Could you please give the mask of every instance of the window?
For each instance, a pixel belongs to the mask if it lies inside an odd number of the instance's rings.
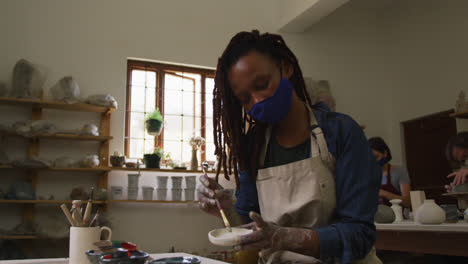
[[[155,146],[162,146],[165,153],[169,153],[174,161],[189,162],[191,158],[191,147],[188,142],[192,136],[201,136],[206,139],[206,144],[198,154],[198,161],[212,161],[216,159],[214,153],[215,148],[213,140],[213,132],[212,93],[214,86],[214,78],[215,70],[142,61],[128,60],[127,83],[126,125],[125,134],[125,155],[130,158],[142,158],[144,153],[151,153]],[[161,135],[155,137],[148,134],[145,129],[145,121],[148,114],[154,111],[157,106],[160,110],[165,123]]]

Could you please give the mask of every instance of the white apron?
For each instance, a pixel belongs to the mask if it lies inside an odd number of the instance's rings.
[[[335,174],[334,176],[335,159],[328,151],[327,145],[322,131],[318,125],[313,113],[309,108],[309,118],[312,129],[311,144],[311,158],[279,166],[263,169],[259,169],[256,183],[261,215],[263,219],[285,227],[312,228],[327,227],[332,221],[332,216],[336,208]],[[321,263],[316,258],[287,251],[272,252],[265,249],[264,256],[260,258],[259,263]],[[271,136],[271,127],[266,130],[266,140],[260,156],[259,167],[263,167],[268,144]],[[375,254],[375,248],[364,259],[354,263],[381,263]]]

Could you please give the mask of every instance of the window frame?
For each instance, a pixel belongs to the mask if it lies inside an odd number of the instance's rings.
[[[129,157],[130,147],[130,131],[131,109],[132,75],[133,70],[153,71],[156,72],[156,99],[155,106],[159,108],[162,115],[164,116],[164,90],[165,92],[164,82],[165,74],[176,74],[179,72],[183,72],[196,74],[200,74],[201,78],[200,80],[201,96],[201,128],[200,135],[206,139],[206,95],[205,97],[206,89],[206,78],[215,78],[215,69],[208,69],[189,66],[165,63],[127,59],[127,78],[126,97],[125,120],[124,152],[126,157]],[[164,144],[164,128],[163,131],[159,136],[155,136],[154,141],[154,146],[159,146]],[[206,160],[206,145],[202,146],[201,160]]]

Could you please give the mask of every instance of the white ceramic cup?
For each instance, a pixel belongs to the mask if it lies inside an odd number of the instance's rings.
[[[196,185],[196,176],[185,176],[186,188],[189,189],[195,189]]]
[[[107,231],[107,235],[101,240],[111,240],[112,236],[112,231],[109,227],[103,226],[105,227],[71,227],[70,230],[69,256],[69,264],[90,264],[90,263],[85,253],[88,250],[95,249],[99,249],[93,244],[101,239],[101,235],[103,232],[103,230]]]
[[[186,201],[191,201],[195,200],[195,189],[189,189],[188,188],[184,189],[185,202]]]
[[[137,200],[138,196],[138,193],[139,189],[137,186],[136,188],[128,187],[127,190],[127,199],[130,200]]]
[[[150,186],[144,186],[142,187],[143,195],[143,200],[153,200],[153,195],[154,187]]]
[[[116,200],[120,200],[122,199],[123,191],[123,187],[121,186],[111,186],[111,199]]]
[[[140,174],[128,174],[128,186],[131,187],[138,187],[139,180]]]
[[[157,191],[157,200],[162,201],[166,200],[167,198],[167,188],[158,188]]]
[[[181,189],[182,183],[182,181],[183,177],[181,176],[171,176],[172,186],[173,189]]]
[[[181,201],[182,195],[182,189],[178,188],[172,188],[172,200],[175,201]]]
[[[157,187],[161,189],[163,189],[167,188],[168,176],[156,176],[157,178]]]

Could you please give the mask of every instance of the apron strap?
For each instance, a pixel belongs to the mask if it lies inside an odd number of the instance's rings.
[[[318,151],[322,160],[324,161],[328,161],[329,159],[329,153],[326,141],[323,132],[319,126],[314,114],[312,110],[306,105],[306,106],[309,111],[309,116],[311,128],[311,135],[312,133],[311,142],[311,149],[312,157],[315,157],[314,153]],[[318,145],[318,149],[316,146],[313,145]]]

